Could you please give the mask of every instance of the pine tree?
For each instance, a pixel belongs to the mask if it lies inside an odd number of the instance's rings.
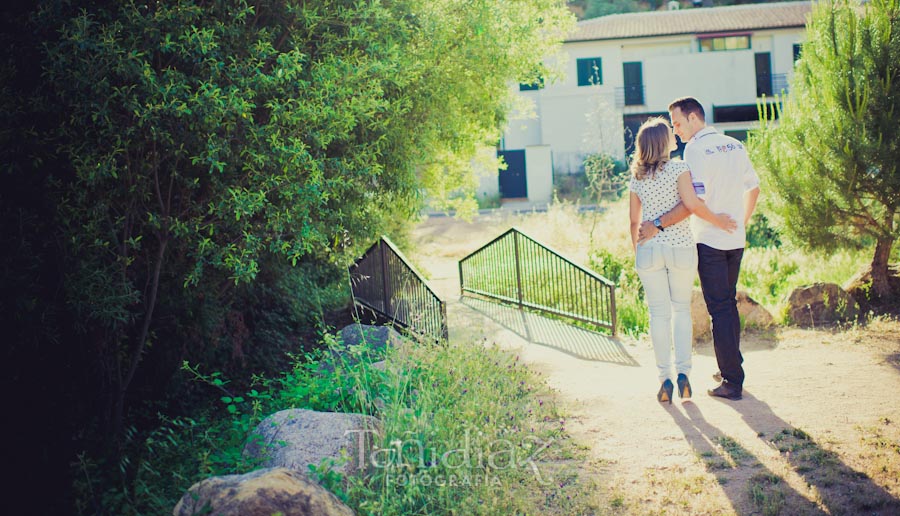
[[[872,0],[863,7],[857,1],[837,0],[815,4],[791,86],[790,96],[785,100],[778,125],[763,121],[761,129],[752,136],[750,144],[752,156],[772,193],[771,205],[780,218],[782,228],[794,241],[813,248],[831,249],[837,246],[858,247],[875,245],[871,268],[873,293],[883,299],[891,294],[888,264],[892,246],[897,237],[900,202],[900,126],[897,122],[900,108],[900,0]]]

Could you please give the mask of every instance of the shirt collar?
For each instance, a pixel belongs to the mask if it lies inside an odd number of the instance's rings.
[[[716,134],[717,130],[711,126],[705,126],[704,128],[695,133],[693,137],[689,141],[689,143],[700,139],[701,138],[710,134]]]

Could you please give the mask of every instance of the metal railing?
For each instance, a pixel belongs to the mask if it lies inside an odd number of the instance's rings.
[[[790,85],[786,74],[772,74],[772,85],[773,95],[787,95],[790,89]]]
[[[615,285],[609,280],[568,260],[559,253],[527,236],[517,229],[512,228],[458,262],[462,295],[472,294],[588,323],[609,330],[616,335]]]
[[[355,303],[371,310],[377,314],[393,321],[400,326],[420,335],[429,336],[439,341],[448,339],[446,305],[431,289],[421,275],[386,237],[381,237],[350,268],[351,291]]]
[[[632,85],[615,88],[615,103],[617,107],[631,106],[636,105],[645,105],[644,94],[645,96],[645,87],[642,83],[638,85]]]

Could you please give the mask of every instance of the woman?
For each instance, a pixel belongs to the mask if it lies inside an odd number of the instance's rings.
[[[682,161],[670,161],[670,154],[676,147],[675,137],[667,121],[662,118],[653,118],[641,125],[635,140],[635,151],[631,162],[630,201],[630,216],[632,243],[636,254],[636,269],[643,285],[650,314],[650,329],[661,385],[656,398],[661,402],[672,402],[673,392],[671,350],[674,343],[676,380],[681,399],[690,399],[692,392],[688,377],[692,367],[692,324],[690,312],[692,289],[697,266],[697,252],[688,219],[663,229],[658,218],[681,202],[694,214],[731,233],[736,227],[735,221],[726,214],[713,214],[695,194],[688,165]],[[654,237],[638,246],[638,230],[643,219],[652,221],[661,231]]]

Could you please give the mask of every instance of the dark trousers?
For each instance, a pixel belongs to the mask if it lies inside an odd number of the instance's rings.
[[[744,248],[723,251],[698,243],[698,272],[703,294],[711,318],[715,353],[719,369],[723,378],[736,387],[741,388],[745,377],[742,366],[743,358],[740,351],[740,321],[736,299],[736,287]]]

